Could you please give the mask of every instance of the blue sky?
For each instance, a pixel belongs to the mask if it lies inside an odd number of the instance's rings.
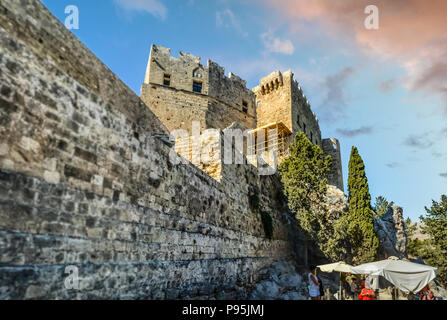
[[[361,1],[346,0],[343,14],[333,15],[339,7],[333,9],[327,0],[317,0],[314,7],[296,7],[302,0],[255,1],[205,0],[174,1],[162,0],[104,0],[98,1],[76,0],[43,0],[43,4],[63,22],[67,16],[64,11],[67,5],[76,5],[79,9],[79,29],[71,31],[138,95],[143,81],[151,43],[170,47],[172,55],[177,56],[179,51],[188,52],[202,57],[203,64],[210,59],[246,80],[249,88],[256,86],[260,78],[274,71],[291,69],[300,83],[319,119],[323,137],[337,137],[341,144],[345,187],[347,183],[348,164],[351,147],[357,146],[366,166],[372,198],[382,195],[404,208],[404,215],[416,221],[433,199],[439,200],[441,195],[447,193],[447,100],[445,96],[447,73],[440,73],[445,61],[442,54],[434,55],[447,48],[445,44],[433,47],[433,43],[445,39],[435,31],[438,27],[445,30],[444,21],[437,26],[435,12],[430,21],[434,25],[424,33],[431,42],[429,52],[424,42],[414,43],[397,31],[391,19],[399,14],[384,6],[379,8],[384,12],[383,27],[377,31],[364,31],[361,26],[366,15],[353,9]],[[419,0],[410,0],[415,6],[414,11],[420,11]],[[407,19],[417,23],[409,7]],[[402,41],[396,46],[396,37]]]

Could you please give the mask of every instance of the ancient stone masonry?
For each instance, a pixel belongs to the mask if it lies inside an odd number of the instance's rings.
[[[301,233],[282,196],[280,177],[276,174],[260,175],[261,166],[250,165],[244,150],[231,142],[231,154],[244,160],[233,164],[225,162],[224,133],[234,129],[249,131],[258,138],[262,131],[273,128],[279,130],[286,150],[296,132],[305,131],[311,141],[321,147],[336,160],[328,181],[343,190],[339,143],[336,150],[325,148],[317,119],[292,73],[275,72],[261,80],[260,86],[251,91],[244,80],[231,73],[226,76],[223,68],[210,60],[204,67],[197,56],[185,53],[173,58],[168,48],[152,45],[145,79],[139,98],[77,39],[37,0],[3,0],[0,6],[0,299],[85,299],[89,298],[126,299],[245,298],[253,284],[259,280],[258,271],[276,261],[294,259],[306,265],[308,253],[300,248]],[[169,138],[173,130],[184,129],[191,133],[198,123],[200,135],[206,129],[216,129],[180,152],[181,145],[175,143],[175,149],[189,161],[173,162],[177,155]],[[66,266],[78,267],[80,280],[79,289],[66,289]],[[206,164],[196,161],[189,151],[198,145],[199,150],[216,161]],[[269,214],[274,231],[270,240],[267,234],[260,212]],[[253,198],[259,199],[254,209]]]
[[[337,139],[333,138],[322,140],[322,135],[320,130],[318,118],[311,109],[310,103],[304,93],[302,88],[294,77],[293,73],[290,70],[283,73],[276,71],[261,79],[259,86],[252,89],[256,96],[257,128],[277,126],[281,124],[287,128],[280,131],[284,134],[281,141],[284,141],[284,146],[279,149],[287,154],[288,145],[292,142],[297,132],[304,132],[309,140],[313,143],[320,146],[325,154],[331,156],[333,161],[331,170],[327,180],[329,184],[335,186],[343,191],[343,181],[340,145]]]
[[[310,108],[310,104],[298,83],[290,70],[283,73],[277,71],[261,79],[260,85],[252,89],[256,95],[258,128],[273,122],[281,122],[291,131],[293,138],[297,132],[305,132],[309,140],[313,143],[321,146],[321,134],[317,118]]]
[[[168,127],[170,131],[178,129],[185,129],[190,131],[192,121],[199,121],[203,130],[209,128],[224,129],[234,122],[239,122],[249,128],[255,127],[256,123],[255,99],[253,92],[246,88],[246,82],[230,72],[228,78],[224,73],[224,69],[208,59],[208,66],[201,65],[199,57],[181,52],[177,58],[171,56],[170,49],[160,46],[152,45],[144,84],[141,89],[141,98],[164,124]]]
[[[277,175],[259,176],[256,167],[248,165],[222,165],[220,183],[192,164],[173,165],[170,160],[171,148],[163,137],[169,132],[147,106],[70,33],[38,0],[19,1],[5,0],[0,5],[0,216],[0,299],[61,298],[143,299],[210,298],[243,298],[251,284],[257,281],[257,271],[280,259],[290,259],[293,255],[289,219],[282,199],[277,196],[281,181]],[[251,210],[249,200],[251,193],[258,193],[261,208],[271,214],[274,227],[273,240],[266,238],[260,217]],[[70,265],[79,267],[80,290],[65,288],[65,268]],[[227,99],[218,91],[204,88],[218,102]],[[237,87],[244,82],[232,76],[225,85]],[[247,113],[235,110],[249,119],[252,110]],[[160,91],[175,89],[155,86]],[[209,71],[218,78],[223,75]],[[190,95],[186,88],[181,94]],[[172,81],[177,81],[172,71]]]
[[[328,184],[335,186],[341,190],[344,190],[343,176],[342,169],[342,163],[340,149],[340,144],[338,140],[334,138],[330,138],[328,139],[323,139],[322,144],[322,148],[325,155],[331,156],[332,160],[332,166],[331,166],[328,178]]]

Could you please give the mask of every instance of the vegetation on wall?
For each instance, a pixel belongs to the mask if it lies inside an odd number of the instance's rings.
[[[330,259],[335,260],[342,259],[346,252],[344,243],[346,236],[346,219],[344,218],[334,221],[329,221],[327,217],[328,212],[325,200],[325,196],[327,191],[327,176],[329,172],[332,160],[330,156],[324,158],[323,152],[319,146],[312,144],[304,133],[298,133],[295,137],[294,143],[290,146],[290,155],[279,165],[279,170],[284,187],[284,192],[288,199],[288,204],[289,208],[295,215],[302,229],[306,231],[312,240],[316,242],[323,254]]]
[[[273,221],[271,215],[266,211],[260,210],[262,211],[259,211],[263,225],[265,234],[268,239],[273,239]]]
[[[349,164],[348,187],[348,201],[349,205],[348,218],[349,219],[348,234],[352,258],[353,263],[358,263],[358,264],[370,262],[376,260],[378,254],[379,240],[374,230],[373,213],[371,205],[371,199],[368,182],[365,172],[365,165],[356,147],[352,147]]]
[[[252,211],[260,215],[266,237],[271,240],[272,238],[273,240],[273,220],[270,213],[261,209],[260,207],[260,203],[259,196],[257,192],[254,192],[249,195],[249,205]]]

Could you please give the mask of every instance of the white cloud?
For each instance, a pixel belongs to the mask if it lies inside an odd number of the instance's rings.
[[[274,37],[273,32],[274,31],[270,30],[269,31],[261,35],[262,40],[263,39],[266,49],[270,52],[280,53],[284,54],[291,55],[294,53],[294,48],[295,50],[293,43],[289,40],[282,40],[276,37]]]
[[[244,37],[248,37],[248,34],[242,27],[239,22],[236,18],[234,14],[230,9],[227,9],[223,11],[217,11],[216,14],[216,26],[219,27],[228,28],[232,28],[236,30],[240,34]]]
[[[156,17],[161,18],[163,21],[166,17],[167,13],[167,9],[164,4],[157,0],[115,0],[115,3],[124,9],[128,11],[141,11],[149,13]]]

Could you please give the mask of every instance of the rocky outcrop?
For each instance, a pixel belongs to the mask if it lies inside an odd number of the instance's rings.
[[[442,287],[439,282],[438,282],[434,280],[429,283],[429,286],[433,293],[435,297],[442,298],[443,300],[447,300],[447,290]]]
[[[421,241],[430,239],[430,237],[428,234],[424,234],[422,231],[424,224],[419,222],[415,222],[417,223],[413,223],[409,226],[415,226],[416,228],[413,233],[410,239],[416,239]]]
[[[308,284],[307,275],[308,271],[304,270],[297,270],[293,262],[284,260],[273,263],[270,267],[263,268],[259,272],[259,276],[262,280],[255,285],[254,289],[249,295],[249,299],[254,300],[307,300],[309,296],[308,293]],[[329,289],[332,294],[338,291],[338,282],[337,277],[333,277],[334,274],[320,272],[317,277],[322,281],[324,289]],[[331,295],[331,299],[334,299],[333,295]]]
[[[399,258],[407,258],[407,233],[405,227],[403,213],[403,209],[397,206],[393,206],[384,214],[379,218],[374,218],[374,227],[380,242],[379,253],[379,258],[386,258],[390,256],[395,256]]]
[[[255,287],[250,296],[250,299],[255,300],[307,300],[307,284],[302,275],[297,273],[294,266],[291,262],[283,261],[273,263],[270,267],[261,269],[259,272],[261,276],[264,280],[260,281]]]
[[[338,188],[332,185],[327,185],[326,202],[328,209],[328,214],[327,219],[331,220],[340,218],[344,213],[348,211],[348,202],[346,194]]]

